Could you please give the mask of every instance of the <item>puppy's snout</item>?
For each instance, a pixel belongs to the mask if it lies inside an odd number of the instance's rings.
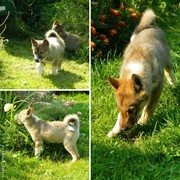
[[[18,114],[15,114],[14,119],[17,120],[18,120]]]
[[[19,124],[23,123],[19,120],[18,115],[19,114],[15,114],[14,119],[18,121],[18,125]]]
[[[37,63],[41,61],[39,59],[35,59],[35,63],[36,61]]]

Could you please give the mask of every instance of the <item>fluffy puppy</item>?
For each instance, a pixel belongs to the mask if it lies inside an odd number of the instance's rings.
[[[122,131],[131,128],[137,120],[138,114],[142,111],[141,116],[137,123],[143,125],[147,123],[150,117],[153,113],[155,109],[161,94],[164,84],[164,73],[167,78],[168,82],[173,86],[174,81],[172,59],[171,61],[170,51],[168,46],[163,32],[155,23],[155,18],[156,16],[152,10],[148,8],[144,13],[140,23],[135,30],[131,38],[131,41],[124,52],[123,61],[120,72],[120,77],[117,79],[109,77],[109,82],[113,87],[115,91],[116,100],[119,111],[118,117],[115,125],[113,129],[109,132],[108,136],[113,137]]]
[[[39,73],[42,75],[44,74],[44,70],[43,65],[47,63],[52,65],[52,67],[49,73],[55,75],[61,68],[62,61],[65,49],[65,45],[64,40],[53,30],[51,30],[47,32],[45,36],[46,38],[43,40],[36,40],[32,38],[31,41],[32,45],[32,49],[34,57],[34,59],[36,63],[36,67]]]
[[[72,34],[70,33],[65,31],[64,29],[64,25],[63,24],[59,24],[59,22],[57,21],[55,21],[52,26],[52,29],[55,30],[64,41],[66,46],[66,50],[70,52],[73,52],[77,50],[78,49],[79,49],[81,41],[82,41],[81,37],[77,36],[78,35]]]
[[[39,118],[33,114],[34,110],[34,108],[31,103],[28,108],[23,110],[19,113],[15,115],[15,119],[24,124],[27,130],[30,134],[35,144],[35,156],[39,154],[41,152],[43,144],[44,141],[50,143],[59,143],[63,142],[65,149],[71,154],[72,158],[72,162],[75,162],[79,157],[78,150],[76,144],[77,141],[79,137],[79,119],[77,115],[76,114],[68,115],[65,117],[63,121],[44,121]]]

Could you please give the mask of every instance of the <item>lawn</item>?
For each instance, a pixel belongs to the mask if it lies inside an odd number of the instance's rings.
[[[89,90],[89,64],[88,53],[89,31],[88,12],[89,10],[88,5],[88,1],[81,2],[81,0],[74,2],[68,0],[54,3],[46,3],[42,5],[39,13],[41,14],[39,21],[34,23],[33,27],[25,26],[19,19],[19,21],[15,18],[12,17],[6,20],[7,28],[4,33],[0,34],[0,41],[2,37],[8,41],[3,49],[0,46],[0,89],[82,89]],[[45,74],[42,76],[38,73],[35,67],[35,63],[32,52],[31,47],[31,38],[34,38],[40,40],[44,39],[44,34],[51,28],[53,23],[57,19],[61,24],[64,23],[65,27],[65,31],[75,34],[79,35],[82,39],[81,47],[76,52],[72,53],[65,52],[64,58],[62,64],[62,70],[56,75],[50,75],[49,71],[50,65],[45,65]],[[2,29],[6,25],[2,25]]]
[[[0,132],[2,168],[2,178],[5,179],[49,179],[70,179],[68,180],[75,179],[85,180],[89,178],[89,96],[87,92],[55,92],[51,91],[41,92],[36,91],[34,92],[28,91],[24,92],[22,91],[4,92],[0,91],[0,104],[1,110],[0,112],[1,116],[0,120],[1,124],[0,128]],[[33,102],[35,109],[35,114],[43,120],[62,120],[65,115],[75,113],[79,114],[80,122],[80,136],[77,142],[80,158],[77,162],[71,163],[72,158],[68,152],[64,148],[63,144],[44,144],[44,149],[39,159],[34,156],[34,144],[29,134],[23,125],[19,125],[14,119],[14,115],[23,109],[27,107],[30,102]],[[16,106],[15,109],[5,113],[3,106],[7,103],[12,103]]]
[[[89,69],[88,60],[84,58],[80,57],[80,54],[68,56],[68,54],[66,54],[62,64],[62,70],[58,74],[53,76],[49,74],[49,70],[50,66],[47,65],[45,68],[45,74],[42,76],[38,73],[35,67],[35,61],[33,60],[33,56],[31,48],[31,44],[30,39],[27,40],[9,39],[9,43],[7,44],[5,49],[0,51],[0,73],[1,77],[0,82],[0,88],[3,89],[89,89]]]
[[[180,33],[179,27],[174,24],[169,28],[165,28],[168,41],[171,48],[171,52],[173,59],[175,76],[177,81],[175,88],[172,88],[166,83],[155,113],[146,126],[140,127],[137,125],[132,129],[113,139],[109,139],[107,136],[108,132],[113,128],[117,118],[118,110],[115,102],[113,90],[107,81],[107,76],[118,77],[119,75],[119,68],[121,64],[121,58],[114,57],[104,61],[99,62],[98,59],[93,59],[94,63],[92,70],[92,129],[92,154],[91,161],[92,167],[91,176],[93,180],[105,180],[109,179],[136,180],[142,179],[151,180],[157,180],[168,179],[175,180],[179,179],[180,175],[179,163],[180,157],[180,127],[179,123],[180,115],[180,107],[179,109],[180,95],[179,91],[180,85],[179,79],[180,77],[180,62],[179,64],[180,55],[178,38]]]

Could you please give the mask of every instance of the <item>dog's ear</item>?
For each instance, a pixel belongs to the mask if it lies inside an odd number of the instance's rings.
[[[53,26],[55,25],[59,25],[59,23],[56,19],[56,21],[54,21]]]
[[[42,45],[45,46],[49,46],[49,43],[47,39],[44,39]]]
[[[32,45],[35,47],[39,46],[38,45],[37,41],[36,40],[32,38],[31,41]]]
[[[120,84],[119,81],[119,79],[110,77],[108,77],[108,80],[111,85],[117,90]]]
[[[140,76],[136,75],[137,74],[132,74],[132,80],[135,92],[137,93],[141,91],[142,89],[143,91],[143,84]]]
[[[32,114],[34,110],[33,103],[30,103],[27,111],[27,115],[29,118]]]

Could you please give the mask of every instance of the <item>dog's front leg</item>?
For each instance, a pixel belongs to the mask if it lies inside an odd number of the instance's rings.
[[[52,66],[52,68],[50,70],[50,74],[52,75],[56,75],[57,71],[57,67],[56,66]]]
[[[42,145],[43,145],[42,141],[36,141],[35,144],[35,156],[39,155],[42,149]]]
[[[118,117],[115,125],[112,130],[108,133],[108,137],[111,138],[115,137],[119,134],[121,130],[120,123],[120,113],[118,113]]]
[[[36,68],[39,73],[39,74],[43,75],[44,74],[44,70],[42,65],[39,61],[37,64],[36,62]]]

